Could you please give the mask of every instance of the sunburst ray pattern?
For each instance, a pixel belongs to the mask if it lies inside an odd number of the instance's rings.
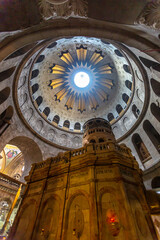
[[[54,79],[50,80],[49,86],[52,90],[57,88],[57,92],[55,94],[55,101],[62,101],[64,98],[65,100],[64,106],[68,109],[66,110],[72,109],[77,104],[77,110],[82,113],[86,110],[88,106],[92,109],[96,110],[100,105],[102,101],[106,101],[108,97],[109,91],[113,86],[113,82],[112,78],[113,68],[109,63],[107,63],[101,51],[96,51],[92,52],[82,45],[79,47],[75,48],[75,54],[72,55],[69,51],[61,52],[60,58],[62,62],[61,65],[54,63],[50,69]],[[80,71],[86,71],[91,77],[91,84],[84,89],[78,89],[74,84],[73,77],[75,72]]]

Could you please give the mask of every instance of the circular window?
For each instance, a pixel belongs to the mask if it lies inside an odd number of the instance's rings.
[[[84,88],[88,86],[90,81],[90,78],[88,74],[84,72],[81,71],[81,72],[76,73],[74,77],[74,82],[76,86],[80,88]]]

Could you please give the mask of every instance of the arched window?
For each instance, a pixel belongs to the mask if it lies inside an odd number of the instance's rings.
[[[6,101],[9,96],[10,92],[10,88],[8,87],[7,87],[1,91],[0,92],[0,104],[1,104]]]
[[[96,143],[96,142],[93,138],[92,140],[91,138],[90,143]]]
[[[116,107],[116,111],[118,112],[119,115],[121,113],[123,109],[121,105],[119,103]]]
[[[159,63],[145,58],[140,56],[141,57],[139,57],[143,64],[148,68],[152,67],[153,69],[160,72],[160,64]]]
[[[63,126],[64,127],[69,128],[70,126],[70,122],[67,120],[65,120]]]
[[[32,71],[31,79],[32,79],[38,76],[39,72],[39,71],[40,70],[36,69]]]
[[[151,85],[154,92],[159,98],[160,96],[160,83],[154,79],[152,77],[151,81]]]
[[[125,103],[127,104],[129,99],[129,97],[125,92],[123,95],[122,93],[122,98]]]
[[[160,151],[160,136],[158,132],[156,130],[148,120],[145,120],[143,124],[143,126],[144,130],[150,139],[153,144],[159,153]]]
[[[113,114],[111,113],[109,113],[108,116],[108,121],[111,122],[114,118]]]
[[[140,111],[135,104],[132,106],[132,111],[136,119],[137,119],[140,113]]]
[[[37,43],[33,43],[31,44],[30,44],[19,49],[13,53],[8,56],[5,60],[11,59],[22,55],[29,51],[29,49],[30,51],[32,47],[33,48],[36,44]]]
[[[11,106],[10,105],[7,109],[0,114],[0,130],[1,128],[0,137],[10,125],[11,123],[10,121],[13,115],[13,107]]]
[[[117,49],[114,51],[116,55],[120,57],[124,57],[121,52]]]
[[[160,122],[160,107],[159,107],[154,103],[152,103],[150,109],[151,107],[151,111],[155,118]]]
[[[123,68],[127,73],[131,74],[130,66],[125,64],[124,63]]]
[[[50,113],[50,108],[48,107],[46,107],[43,112],[43,113],[47,116],[47,118]]]
[[[142,163],[143,163],[151,159],[151,156],[142,140],[140,136],[139,137],[139,133],[138,135],[137,133],[132,136],[132,141],[135,148],[137,152]]]
[[[99,143],[105,142],[104,141],[104,139],[103,138],[99,138]]]
[[[157,176],[153,178],[151,184],[151,185],[153,189],[156,188],[160,188],[160,176]]]
[[[126,87],[131,90],[132,88],[132,82],[128,80],[126,80],[125,83]]]
[[[52,48],[56,46],[57,44],[57,42],[54,42],[50,44],[47,48]]]
[[[33,85],[32,87],[32,91],[33,95],[39,88],[39,85],[37,83]]]
[[[13,68],[10,68],[4,71],[0,72],[0,82],[4,81],[4,80],[9,78],[13,73],[14,72],[16,67],[11,67]]]
[[[55,115],[53,119],[53,123],[54,122],[58,124],[60,120],[60,117],[57,115]]]
[[[43,99],[40,95],[36,100],[37,105],[40,106],[40,105],[43,101]]]
[[[45,57],[44,55],[40,55],[37,60],[36,63],[39,63],[43,61]]]
[[[76,122],[74,126],[75,131],[76,130],[80,130],[81,128],[81,127],[80,123]]]

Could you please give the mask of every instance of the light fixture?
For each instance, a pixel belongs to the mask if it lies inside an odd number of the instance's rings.
[[[85,72],[81,71],[81,72],[76,73],[74,77],[74,82],[76,86],[80,88],[84,88],[88,86],[90,82],[90,78],[88,74]]]

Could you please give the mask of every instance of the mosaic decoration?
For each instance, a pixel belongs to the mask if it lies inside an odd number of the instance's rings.
[[[67,101],[65,102],[65,106],[67,109],[73,109],[73,105],[77,102],[77,110],[81,112],[81,113],[86,110],[86,105],[89,105],[91,109],[96,110],[99,105],[99,101],[106,101],[108,97],[107,90],[113,88],[113,82],[110,78],[112,71],[113,67],[109,63],[107,64],[103,60],[104,58],[101,51],[94,51],[91,56],[83,45],[76,49],[76,55],[73,57],[69,51],[62,52],[59,57],[63,61],[64,65],[55,64],[50,68],[54,78],[50,81],[49,85],[52,89],[59,88],[55,96],[55,100],[60,102],[65,97],[67,97]],[[90,84],[85,88],[81,89],[76,86],[74,82],[74,77],[77,72],[82,71],[88,74],[90,78]]]
[[[7,144],[4,149],[6,157],[6,166],[12,161],[14,157],[15,157],[21,152],[16,146]]]

